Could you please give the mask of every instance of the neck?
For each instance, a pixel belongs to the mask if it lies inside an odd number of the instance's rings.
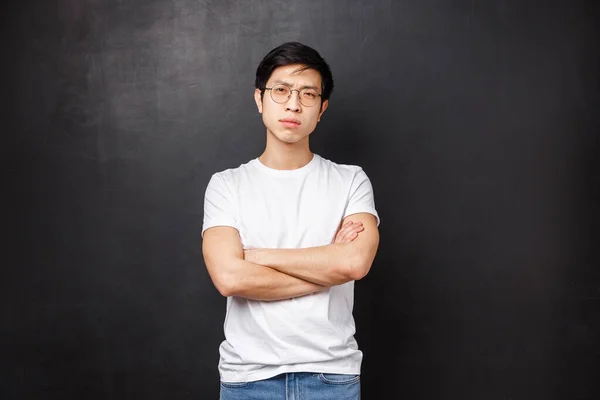
[[[300,168],[308,164],[313,158],[313,154],[308,145],[308,137],[296,143],[287,143],[271,138],[269,134],[267,134],[267,142],[265,150],[259,158],[261,163],[270,168],[280,170],[292,170]]]

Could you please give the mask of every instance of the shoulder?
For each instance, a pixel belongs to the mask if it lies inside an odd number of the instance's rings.
[[[320,156],[322,167],[327,169],[334,170],[342,172],[352,173],[353,174],[359,171],[362,171],[362,167],[358,165],[350,164],[345,164],[336,162]]]
[[[219,180],[226,183],[233,183],[238,180],[242,177],[250,173],[252,169],[255,159],[253,159],[237,167],[233,167],[218,171],[213,173],[210,180]]]
[[[247,162],[236,167],[229,168],[215,172],[211,175],[207,185],[207,190],[211,190],[224,191],[232,193],[240,183],[242,181],[252,173],[254,159]]]
[[[339,163],[325,158],[321,156],[319,156],[321,160],[321,165],[323,169],[332,172],[336,173],[342,176],[350,179],[354,179],[357,175],[364,174],[366,175],[363,169],[360,165]]]

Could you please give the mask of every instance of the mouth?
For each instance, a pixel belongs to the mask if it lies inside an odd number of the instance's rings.
[[[301,121],[298,120],[293,118],[287,118],[279,120],[284,126],[289,127],[297,127],[301,125]]]

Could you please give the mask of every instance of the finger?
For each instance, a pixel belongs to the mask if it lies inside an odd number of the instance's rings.
[[[339,243],[349,243],[357,237],[358,233],[364,230],[364,227],[361,221],[354,222],[348,219],[339,230],[336,234],[334,242]],[[354,231],[357,235],[352,235]]]
[[[346,241],[346,239],[344,237],[340,236],[335,239],[334,243],[345,243]]]
[[[357,232],[353,232],[348,234],[341,240],[341,243],[349,243],[351,242],[358,237],[358,233]]]
[[[362,224],[363,223],[357,222],[359,223],[354,223],[348,226],[343,228],[340,232],[342,234],[346,234],[358,229],[360,230],[364,228]]]
[[[350,221],[346,221],[338,230],[336,233],[336,237],[337,237],[344,234],[347,230],[348,227],[352,226],[352,222]]]
[[[334,242],[339,243],[345,243],[348,241],[347,237],[347,233],[349,233],[345,230],[343,230],[339,232],[337,234]]]
[[[355,239],[362,230],[353,230],[355,231],[350,231],[345,233],[340,237],[340,241],[346,243],[351,241]]]
[[[345,235],[345,237],[351,239],[351,240],[355,239],[358,234],[364,230],[364,227],[360,226],[356,226],[358,227],[354,227],[346,232]]]
[[[359,233],[363,231],[364,231],[364,227],[360,226],[361,227],[358,227],[351,232]]]
[[[358,225],[362,225],[362,222],[358,221],[357,222],[349,221],[345,223],[344,224],[340,229],[343,229],[352,226]]]

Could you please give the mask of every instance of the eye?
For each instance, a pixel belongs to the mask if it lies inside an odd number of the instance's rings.
[[[306,91],[304,92],[303,93],[303,97],[305,97],[309,99],[315,99],[317,96],[316,92],[310,91]]]
[[[274,90],[277,93],[282,94],[288,92],[288,89],[286,87],[278,86],[279,87],[275,87]]]

